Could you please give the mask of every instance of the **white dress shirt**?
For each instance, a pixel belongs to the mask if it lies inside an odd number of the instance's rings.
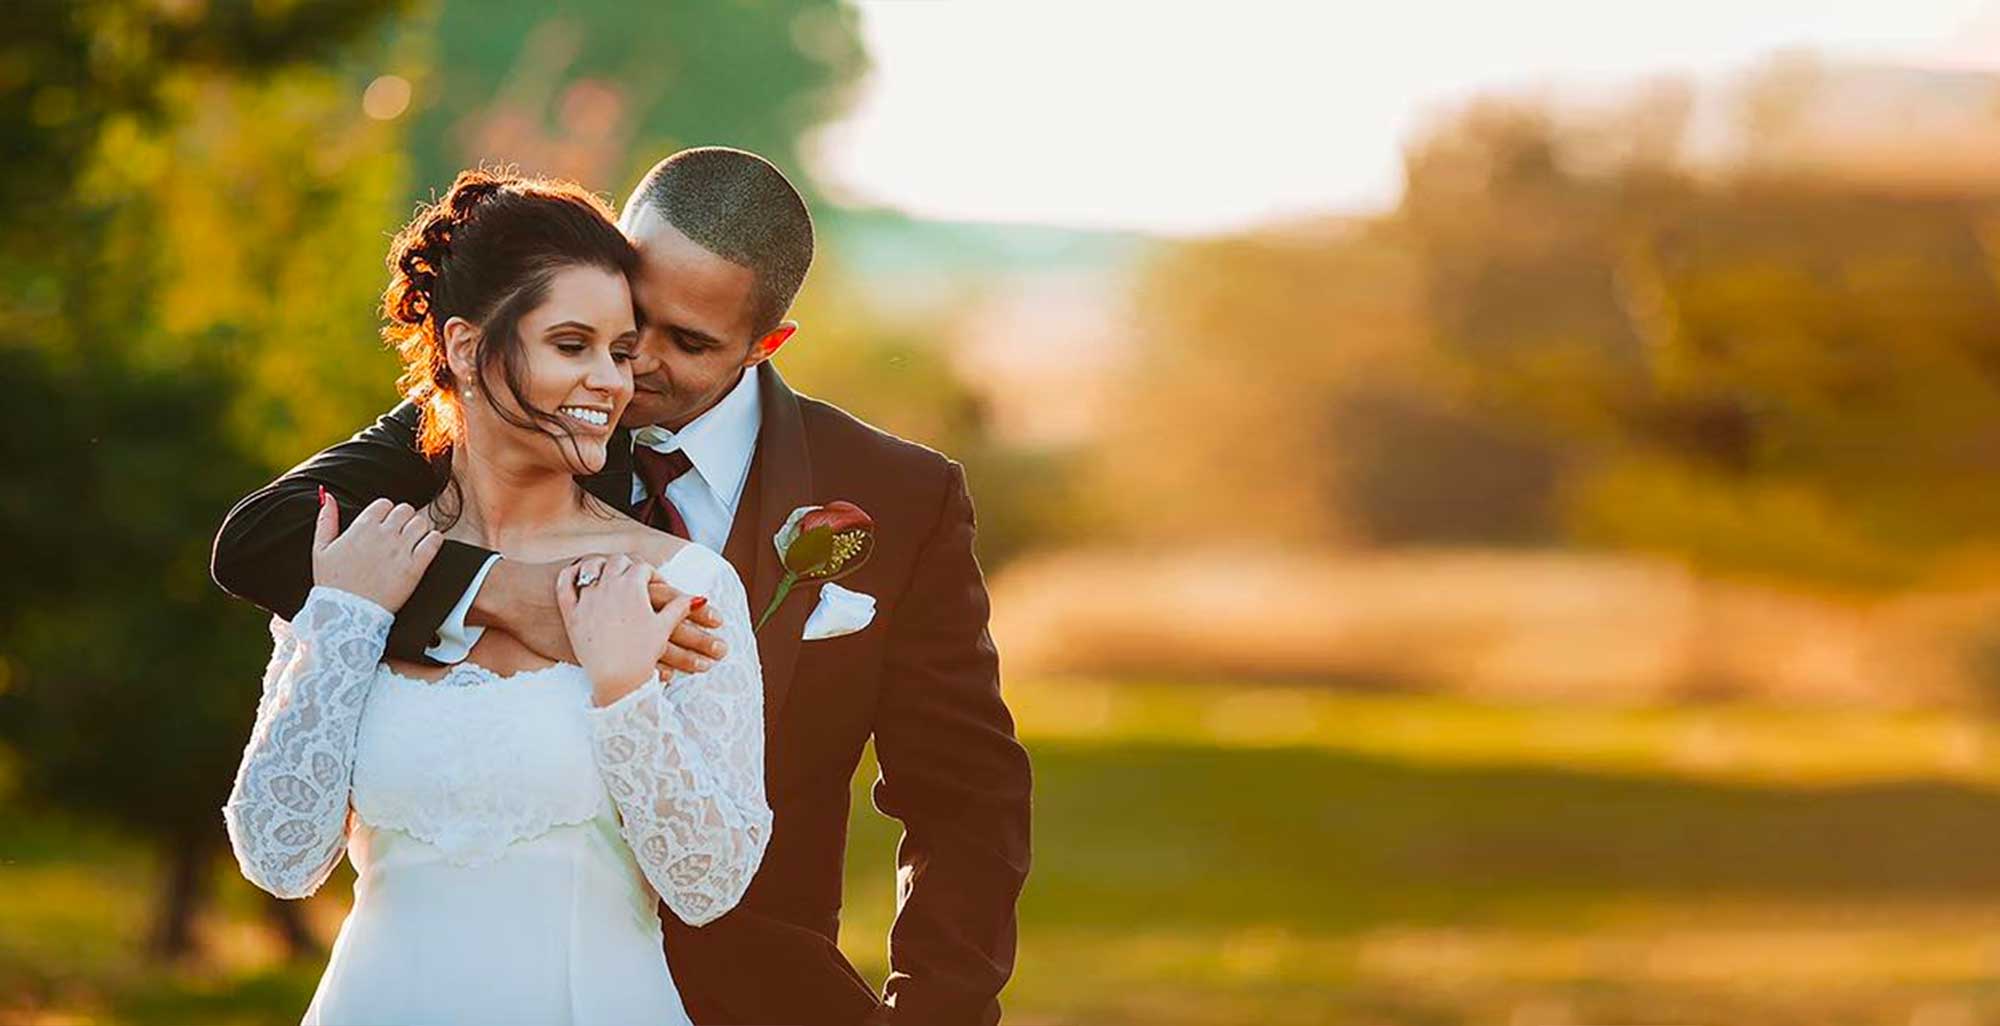
[[[719,554],[725,547],[748,474],[762,420],[756,370],[750,368],[722,400],[676,432],[652,425],[633,432],[634,443],[665,454],[679,448],[688,455],[693,468],[668,485],[664,492],[688,525],[692,540]],[[438,643],[427,649],[425,655],[444,664],[463,661],[485,630],[464,621],[485,578],[500,557],[496,554],[485,563],[437,632]],[[635,471],[632,483],[632,500],[635,507],[647,498],[644,484]]]
[[[756,372],[744,371],[739,381],[723,399],[677,432],[657,426],[642,427],[633,433],[634,443],[664,454],[679,449],[689,457],[693,469],[667,485],[664,494],[686,521],[692,540],[718,553],[726,543],[753,457],[762,417]],[[635,507],[648,498],[644,483],[635,472],[631,492]]]

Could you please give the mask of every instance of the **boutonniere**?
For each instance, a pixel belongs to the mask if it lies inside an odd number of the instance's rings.
[[[771,600],[755,625],[760,630],[798,582],[824,583],[840,579],[859,569],[872,553],[875,538],[873,519],[854,503],[838,500],[823,505],[796,508],[772,538],[786,571]]]

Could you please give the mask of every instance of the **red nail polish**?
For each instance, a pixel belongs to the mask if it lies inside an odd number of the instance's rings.
[[[320,505],[324,506],[327,501],[328,495],[326,488],[323,486],[318,486],[318,501]]]
[[[695,596],[690,603],[690,610],[696,610],[701,609],[707,602],[706,596]]]

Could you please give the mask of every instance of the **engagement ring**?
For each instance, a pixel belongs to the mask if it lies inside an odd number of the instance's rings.
[[[576,582],[576,587],[580,589],[587,587],[597,582],[599,576],[597,572],[590,570],[584,570],[579,573]]]

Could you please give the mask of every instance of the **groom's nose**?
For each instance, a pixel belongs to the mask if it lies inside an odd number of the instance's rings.
[[[666,344],[664,333],[652,328],[642,329],[639,343],[635,348],[629,365],[635,378],[643,377],[657,371],[661,363],[660,355],[662,346]]]

